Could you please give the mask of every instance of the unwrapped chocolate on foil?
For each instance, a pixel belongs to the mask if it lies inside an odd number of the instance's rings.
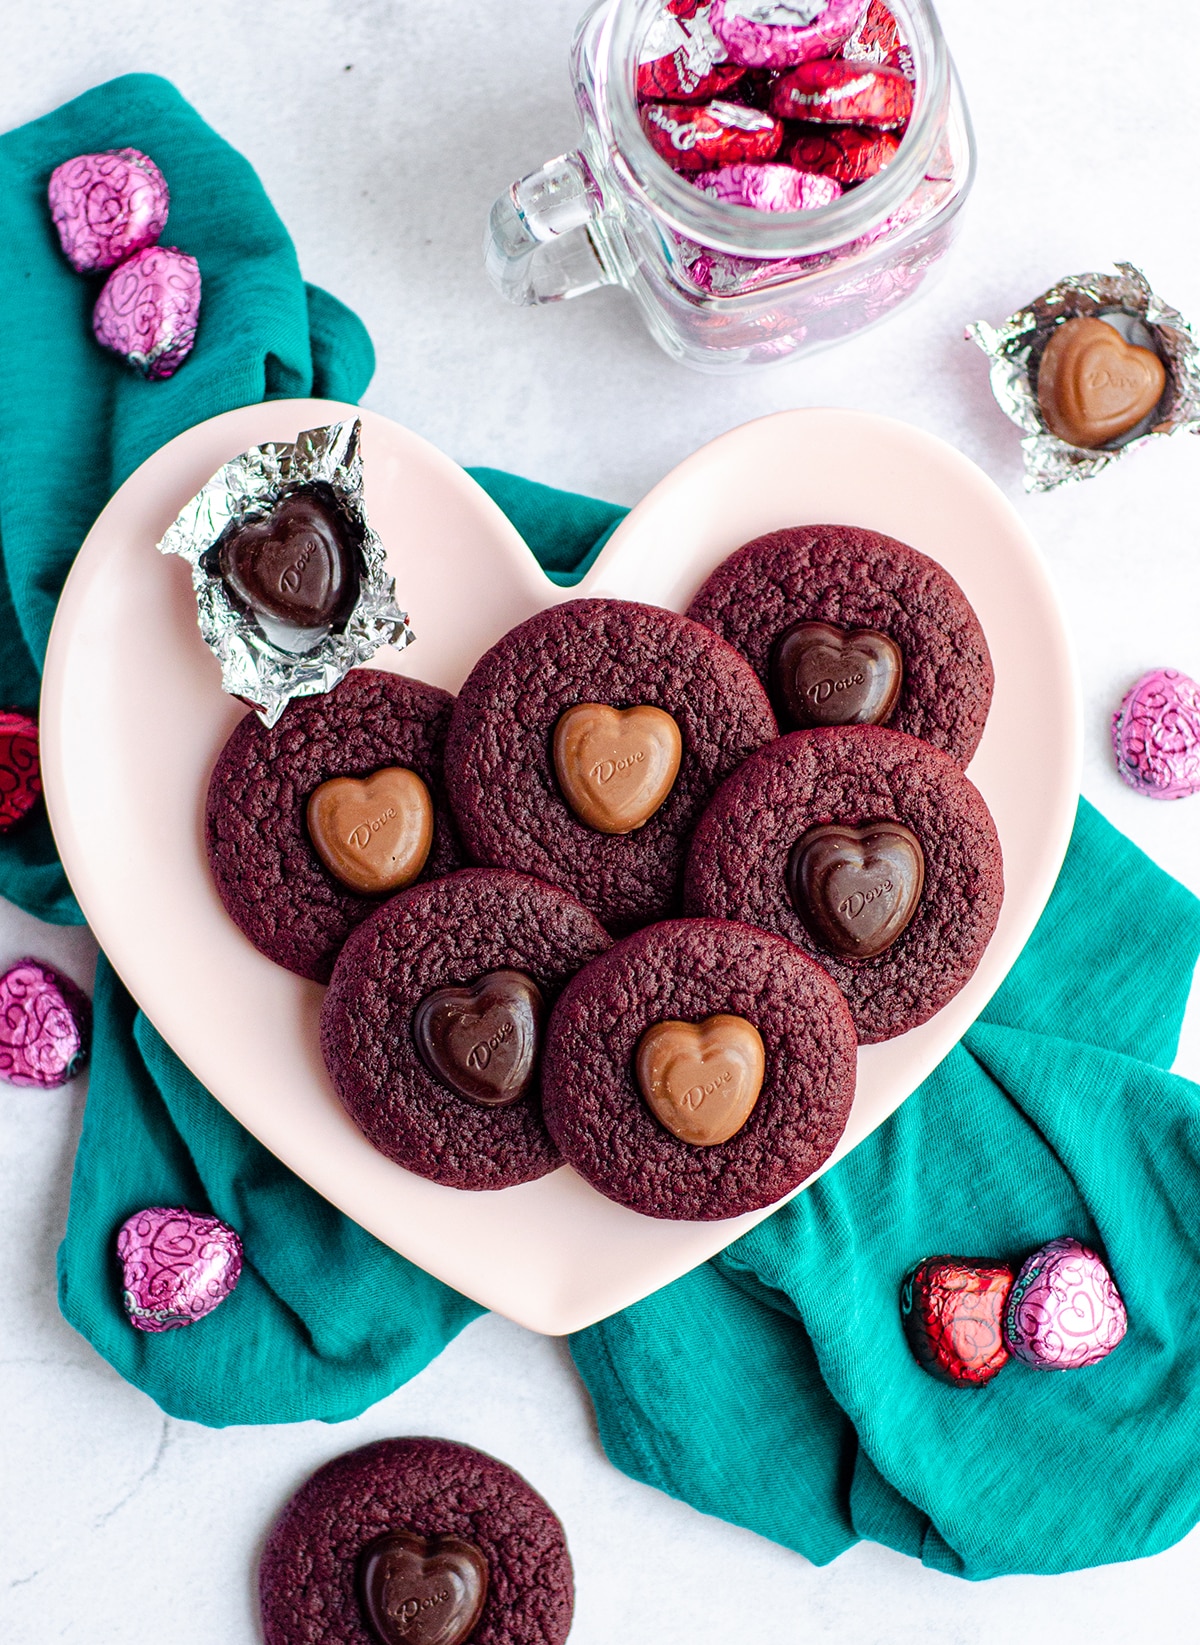
[[[1200,434],[1200,349],[1184,316],[1155,294],[1140,271],[1129,263],[1116,263],[1117,274],[1087,273],[1064,279],[995,328],[981,320],[967,327],[965,335],[991,359],[990,383],[998,404],[1023,432],[1026,490],[1047,492],[1067,480],[1089,478],[1148,438],[1184,430]],[[1167,388],[1149,427],[1135,429],[1104,446],[1090,449],[1069,445],[1048,431],[1036,398],[1038,367],[1049,336],[1059,322],[1083,316],[1129,320],[1119,328],[1130,342],[1141,343],[1136,333],[1126,334],[1140,323],[1151,336],[1145,341],[1156,350],[1167,371]]]
[[[384,545],[368,523],[363,494],[359,419],[302,432],[294,444],[270,443],[250,449],[223,466],[181,512],[157,546],[162,553],[181,555],[191,566],[201,634],[222,665],[222,689],[253,704],[266,726],[273,726],[290,699],[327,693],[355,666],[366,662],[385,644],[403,650],[414,638],[405,613],[396,605],[394,580],[387,575]],[[267,516],[288,498],[315,490],[331,499],[352,528],[360,563],[358,595],[345,622],[303,631],[256,617],[234,598],[216,563],[215,547],[226,532]]]

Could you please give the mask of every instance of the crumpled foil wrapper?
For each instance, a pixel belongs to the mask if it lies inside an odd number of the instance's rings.
[[[394,579],[387,575],[383,543],[368,522],[363,493],[359,419],[301,432],[294,444],[270,443],[248,450],[225,465],[184,508],[157,546],[161,553],[181,555],[191,566],[201,635],[221,664],[223,690],[254,705],[266,727],[273,726],[291,699],[330,692],[354,666],[368,661],[384,644],[401,650],[415,639],[406,614],[396,605]],[[361,535],[360,591],[352,612],[340,630],[295,631],[293,651],[272,640],[257,620],[231,601],[222,577],[210,568],[210,551],[229,525],[266,515],[295,490],[325,484]]]
[[[1025,485],[1028,491],[1048,491],[1069,480],[1089,478],[1148,439],[1185,430],[1200,434],[1200,349],[1184,316],[1154,293],[1142,273],[1130,263],[1117,262],[1117,274],[1087,273],[1064,279],[995,328],[982,320],[968,326],[964,334],[991,359],[990,383],[997,402],[1014,423],[1024,431]],[[1167,388],[1152,427],[1138,434],[1137,429],[1104,447],[1089,450],[1068,445],[1047,431],[1036,396],[1037,370],[1050,333],[1061,320],[1083,316],[1106,316],[1118,312],[1140,320],[1150,332],[1167,372]]]

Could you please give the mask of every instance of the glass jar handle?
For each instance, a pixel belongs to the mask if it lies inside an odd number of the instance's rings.
[[[493,204],[484,241],[485,265],[493,286],[513,303],[524,306],[570,299],[612,282],[599,257],[587,226],[602,211],[601,193],[582,154],[572,153],[560,156],[515,183]]]

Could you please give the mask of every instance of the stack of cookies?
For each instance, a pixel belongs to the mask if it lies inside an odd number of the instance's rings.
[[[687,614],[606,598],[569,601],[518,625],[479,660],[456,699],[421,682],[362,668],[325,696],[293,702],[271,730],[248,715],[221,752],[209,788],[206,825],[210,863],[224,907],[258,949],[292,971],[326,983],[321,1045],[337,1095],[371,1142],[400,1165],[461,1190],[492,1190],[535,1179],[566,1161],[609,1198],[653,1217],[715,1220],[771,1205],[814,1173],[837,1145],[853,1100],[857,1045],[903,1034],[940,1010],[971,976],[996,925],[1003,889],[1000,845],[985,803],[963,772],[981,737],[993,689],[990,656],[976,616],[952,577],[916,549],[869,530],[816,525],[772,533],[737,550],[704,582]]]

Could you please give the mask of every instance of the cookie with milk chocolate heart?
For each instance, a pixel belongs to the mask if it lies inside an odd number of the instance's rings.
[[[251,712],[236,726],[217,759],[209,784],[205,817],[205,838],[211,874],[225,910],[248,938],[266,957],[301,975],[324,983],[348,934],[392,891],[460,868],[464,858],[443,786],[443,751],[453,698],[438,688],[378,669],[355,669],[327,694],[294,700],[271,729]]]
[[[683,861],[690,830],[720,782],[748,754],[778,733],[768,698],[745,659],[708,629],[661,607],[609,599],[571,600],[538,614],[504,635],[477,663],[460,691],[446,744],[446,783],[464,843],[475,860],[532,874],[568,889],[616,934],[677,912]]]
[[[564,1645],[571,1626],[574,1595],[572,1566],[562,1525],[544,1498],[513,1468],[469,1446],[438,1438],[407,1437],[379,1440],[333,1458],[316,1471],[289,1500],[269,1534],[260,1561],[258,1580],[264,1645]]]
[[[923,741],[883,727],[865,725],[796,731],[757,751],[723,784],[693,834],[685,878],[685,908],[688,914],[748,922],[795,942],[829,973],[847,999],[862,1043],[885,1040],[919,1025],[948,1003],[972,976],[994,931],[1003,898],[1003,865],[997,831],[983,798],[951,758]]]
[[[963,590],[941,564],[915,547],[866,528],[821,523],[776,531],[743,545],[719,564],[695,595],[687,613],[739,649],[769,691],[782,730],[876,723],[924,739],[966,767],[982,735],[993,691],[992,663],[982,628]]]
[[[547,1025],[542,1066],[543,1108],[548,1129],[567,1162],[604,1195],[648,1216],[708,1221],[759,1209],[784,1197],[826,1160],[842,1133],[854,1094],[857,1040],[848,1006],[826,971],[786,939],[735,921],[683,919],[657,923],[627,937],[584,967],[562,992]]]

